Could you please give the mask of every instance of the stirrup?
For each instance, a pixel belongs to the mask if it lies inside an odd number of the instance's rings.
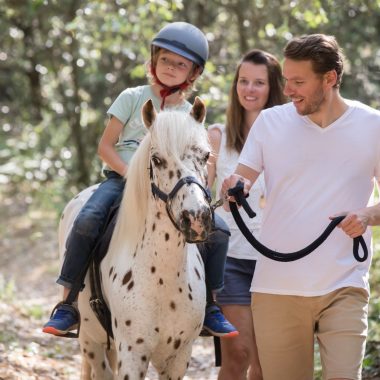
[[[207,330],[203,327],[202,328],[199,334],[200,337],[213,337],[213,335]]]
[[[68,303],[64,301],[60,301],[62,302],[57,303],[55,307],[53,309],[50,316],[50,320],[53,317],[54,313],[57,309],[59,306],[63,305],[70,308],[70,310],[72,310],[76,316],[78,320],[78,324],[77,331],[75,332],[70,331],[65,334],[61,335],[56,335],[57,337],[72,338],[78,338],[79,336],[81,320],[79,309],[72,304],[73,303]]]

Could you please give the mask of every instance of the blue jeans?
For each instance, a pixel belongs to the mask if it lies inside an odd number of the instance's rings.
[[[71,289],[73,283],[77,280],[82,282],[87,265],[98,238],[105,226],[106,220],[111,207],[123,191],[125,183],[124,178],[112,171],[106,173],[107,179],[101,183],[98,188],[89,199],[79,213],[75,221],[71,232],[66,243],[66,250],[63,265],[57,283]],[[224,270],[228,247],[229,231],[228,227],[221,217],[215,214],[215,225],[207,241],[197,244],[199,250],[205,265],[206,282],[210,290],[218,291],[222,289],[224,284]]]
[[[122,193],[125,185],[125,179],[113,171],[105,171],[107,179],[100,184],[97,190],[93,193],[79,213],[75,221],[71,232],[66,243],[66,250],[63,265],[57,283],[71,289],[73,283],[77,280],[81,282],[92,252],[95,247],[97,240],[105,225],[108,215],[113,204]]]
[[[208,239],[204,242],[196,244],[204,262],[205,270],[206,284],[210,290],[218,292],[224,287],[224,273],[228,247],[229,237],[230,233],[227,225],[223,219],[216,213],[214,214],[215,222],[212,231],[209,235]]]

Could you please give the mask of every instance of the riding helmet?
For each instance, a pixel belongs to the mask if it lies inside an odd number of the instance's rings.
[[[203,71],[203,69],[208,58],[209,49],[206,37],[201,30],[191,24],[184,22],[173,22],[162,28],[152,40],[152,48],[155,47],[163,48],[176,54],[180,55],[198,65]]]

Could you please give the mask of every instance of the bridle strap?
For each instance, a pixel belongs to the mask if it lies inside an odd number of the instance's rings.
[[[169,194],[167,194],[158,188],[158,186],[152,181],[151,183],[152,193],[166,203],[170,202],[181,188],[181,187],[185,185],[189,185],[193,183],[199,186],[203,192],[209,204],[210,202],[211,204],[211,198],[209,190],[204,188],[198,181],[195,177],[191,176],[188,176],[181,178],[176,184]]]
[[[266,257],[273,260],[283,262],[291,262],[303,258],[312,252],[324,242],[334,229],[346,216],[341,216],[334,218],[320,236],[313,242],[306,247],[296,252],[282,253],[272,250],[260,243],[252,234],[244,222],[238,210],[237,204],[242,205],[244,209],[252,219],[256,215],[247,202],[243,191],[244,185],[240,180],[235,187],[228,190],[228,195],[235,197],[236,202],[229,202],[230,208],[234,219],[241,232],[252,246],[259,252]],[[358,262],[364,262],[368,257],[368,250],[363,236],[360,236],[353,239],[353,255]],[[359,255],[359,245],[361,245],[363,252],[362,256]]]
[[[180,179],[176,184],[169,194],[162,191],[153,181],[153,174],[152,163],[150,163],[149,172],[150,170],[151,189],[153,196],[158,198],[162,200],[165,204],[167,213],[172,223],[176,229],[182,233],[182,231],[173,217],[173,213],[171,207],[173,199],[179,190],[185,185],[196,184],[202,191],[210,207],[212,213],[212,217],[214,220],[214,214],[213,209],[211,206],[211,195],[210,190],[201,185],[196,178],[192,176],[187,176]],[[188,243],[192,243],[196,242],[199,243],[199,241],[193,241],[189,239],[185,239]]]

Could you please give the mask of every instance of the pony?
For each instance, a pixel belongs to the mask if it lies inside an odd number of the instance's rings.
[[[108,351],[106,332],[96,317],[89,304],[91,293],[88,273],[83,291],[79,293],[78,305],[81,316],[79,342],[82,355],[82,379],[116,379],[131,380],[144,379],[150,362],[157,371],[159,379],[182,379],[189,365],[193,341],[199,336],[203,323],[206,299],[205,278],[203,262],[193,243],[205,240],[211,230],[212,220],[211,200],[205,188],[207,177],[206,165],[210,152],[206,131],[203,125],[206,111],[201,99],[196,98],[190,113],[175,111],[156,112],[152,102],[148,101],[142,109],[142,118],[148,131],[130,162],[127,179],[113,235],[107,253],[100,266],[102,290],[104,298],[111,313],[113,338]],[[83,191],[66,206],[59,227],[59,247],[62,255],[72,225],[79,210],[94,190],[94,186]]]

